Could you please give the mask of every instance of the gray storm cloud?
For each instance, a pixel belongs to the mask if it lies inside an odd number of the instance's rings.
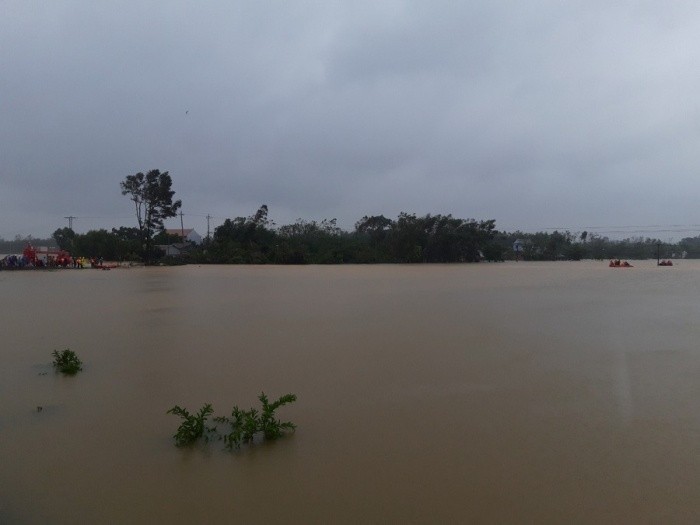
[[[3,2],[0,33],[0,236],[48,235],[74,214],[76,230],[132,224],[130,203],[118,190],[125,175],[154,168],[169,170],[191,226],[206,230],[204,215],[227,217],[250,214],[264,202],[277,222],[337,217],[345,228],[365,214],[452,213],[461,217],[494,218],[501,229],[633,224],[696,224],[697,171],[700,164],[700,110],[695,95],[700,87],[700,5],[690,2],[468,2],[53,2]]]

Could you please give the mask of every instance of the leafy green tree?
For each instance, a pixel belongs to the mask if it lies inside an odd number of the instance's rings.
[[[476,262],[480,260],[484,248],[494,236],[495,220],[480,221],[455,218],[450,215],[426,215],[422,217],[402,212],[392,225],[387,240],[392,260],[396,262],[414,263],[419,262]]]
[[[601,236],[594,233],[589,236],[587,246],[591,258],[598,260],[602,260],[606,258],[612,257],[610,248],[611,242],[608,237]]]
[[[428,233],[428,243],[425,249],[425,260],[429,262],[478,262],[483,254],[483,250],[492,238],[495,225],[493,220],[479,222],[472,219],[467,220],[455,218],[450,215],[444,216],[438,215],[430,218]]]
[[[337,226],[336,218],[319,221],[307,221],[299,219],[293,224],[282,226],[278,233],[278,261],[285,264],[335,264],[353,262],[365,262],[357,260],[357,247],[355,238]]]
[[[65,250],[69,252],[72,252],[74,248],[73,244],[76,234],[71,228],[66,227],[55,230],[52,236],[61,250]]]
[[[223,224],[215,229],[213,240],[207,249],[210,254],[210,260],[217,262],[251,264],[262,264],[272,262],[274,257],[276,233],[268,227],[273,223],[268,219],[268,209],[266,205],[262,205],[252,217],[238,217],[234,219],[226,219]]]
[[[138,228],[121,227],[117,229],[113,228],[111,234],[116,237],[118,244],[118,258],[121,260],[139,260],[140,258],[139,254],[141,251],[141,235]]]
[[[378,243],[385,239],[392,225],[392,221],[384,216],[380,215],[378,216],[364,216],[355,225],[355,230],[357,234],[369,236],[374,243]]]
[[[686,257],[691,258],[700,258],[700,236],[696,237],[688,237],[681,240],[678,245],[678,253],[681,254],[685,252]]]
[[[379,216],[364,216],[355,225],[354,236],[357,243],[354,250],[355,258],[357,262],[363,262],[376,263],[389,261],[388,244],[386,241],[391,231],[393,221],[380,214]]]
[[[484,246],[483,253],[484,257],[487,261],[496,262],[501,262],[505,260],[505,253],[506,251],[502,243],[498,242],[491,242]]]
[[[392,224],[391,230],[387,240],[391,255],[392,261],[403,263],[413,263],[422,262],[423,258],[423,249],[426,244],[426,233],[423,219],[418,218],[415,214],[409,214],[405,212],[401,212],[396,220]]]
[[[582,259],[586,256],[586,250],[583,244],[577,243],[572,243],[565,248],[563,252],[564,257],[569,260],[578,261]]]
[[[81,235],[77,235],[74,239],[74,255],[92,258],[102,257],[108,260],[115,260],[119,258],[118,238],[102,228],[98,230],[93,230]]]
[[[168,218],[175,217],[181,205],[181,200],[173,201],[172,179],[167,171],[161,173],[157,168],[144,174],[140,172],[133,175],[128,175],[120,184],[122,195],[129,195],[134,204],[135,211],[146,261],[150,261],[153,254],[153,237],[156,232],[163,230],[163,221]]]
[[[141,249],[140,233],[138,229],[121,227],[110,232],[103,229],[95,230],[91,230],[84,234],[76,234],[72,240],[72,249],[71,253],[75,256],[79,256],[91,258],[103,257],[108,260],[138,260]]]

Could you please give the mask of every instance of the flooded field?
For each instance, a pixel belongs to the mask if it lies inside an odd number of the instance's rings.
[[[600,262],[405,266],[136,268],[105,271],[0,272],[0,523],[548,523],[695,523],[700,514],[700,262],[682,261],[672,268],[658,268],[650,260],[630,269],[610,269]],[[273,397],[292,392],[299,398],[278,415],[299,425],[295,435],[228,453],[220,442],[187,450],[175,448],[172,437],[180,420],[164,412],[177,403],[192,410],[211,402],[217,414],[228,414],[234,404],[251,407],[262,390]],[[84,371],[74,377],[60,377],[51,370],[51,351],[69,347],[83,357]]]

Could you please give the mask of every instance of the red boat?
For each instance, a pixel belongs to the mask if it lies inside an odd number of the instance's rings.
[[[611,260],[609,264],[609,267],[614,268],[632,268],[633,266],[626,261],[622,262],[619,260]]]

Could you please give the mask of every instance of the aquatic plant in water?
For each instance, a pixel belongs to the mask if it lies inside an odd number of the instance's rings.
[[[53,365],[59,371],[64,374],[73,375],[82,370],[82,362],[74,351],[66,349],[60,352],[54,350],[52,354],[54,358]]]
[[[228,425],[230,431],[222,435],[217,431],[217,427],[208,427],[205,422],[213,412],[211,404],[206,404],[195,414],[191,414],[185,409],[177,405],[166,412],[176,415],[183,419],[174,436],[177,446],[184,446],[194,444],[199,438],[204,438],[207,442],[212,438],[222,439],[229,450],[239,449],[242,444],[252,442],[256,435],[261,435],[266,439],[273,440],[282,436],[287,432],[296,430],[296,425],[288,421],[283,422],[275,417],[275,411],[281,406],[296,401],[296,394],[287,394],[271,403],[263,391],[258,398],[262,404],[261,411],[254,408],[247,410],[241,410],[238,406],[234,406],[230,417],[219,416],[214,418],[216,422]]]
[[[271,404],[263,391],[258,398],[261,402],[262,408],[260,412],[253,408],[249,410],[240,410],[237,406],[233,406],[231,417],[216,417],[215,421],[229,425],[231,431],[223,436],[225,446],[230,449],[239,449],[242,443],[248,443],[252,442],[256,434],[261,433],[265,439],[273,440],[279,438],[286,432],[296,430],[296,425],[291,422],[283,422],[275,418],[275,410],[281,406],[296,401],[296,394],[285,394]]]
[[[204,437],[208,442],[208,435],[205,435],[205,431],[208,433],[215,431],[215,428],[210,428],[205,425],[208,418],[213,412],[211,404],[206,404],[195,414],[191,414],[185,409],[177,405],[166,412],[169,414],[175,414],[183,419],[174,436],[177,446],[185,446],[190,445],[197,441],[200,437]]]

